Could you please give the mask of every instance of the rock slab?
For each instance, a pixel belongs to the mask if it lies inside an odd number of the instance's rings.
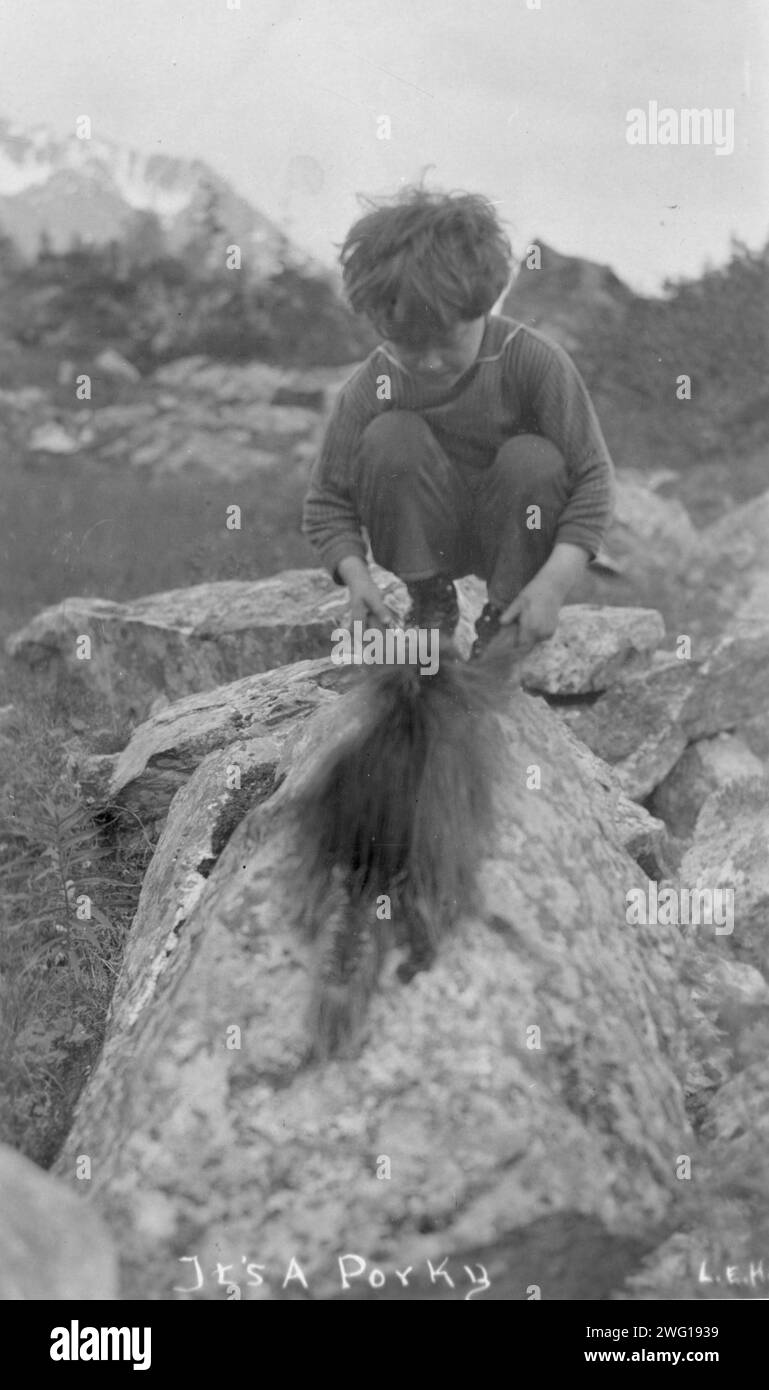
[[[682,1095],[685,994],[675,988],[682,947],[676,936],[625,924],[626,892],[646,878],[596,816],[591,776],[580,765],[558,718],[538,699],[518,693],[503,719],[495,836],[479,869],[476,908],[444,944],[434,967],[403,986],[390,961],[371,1006],[362,1051],[356,1059],[309,1066],[306,1015],[314,966],[312,954],[296,925],[302,847],[293,838],[289,807],[313,764],[296,755],[277,794],[247,814],[225,848],[186,920],[183,951],[171,953],[162,988],[135,1017],[116,1017],[109,1064],[96,1068],[58,1166],[67,1175],[86,1138],[94,1161],[95,1196],[122,1249],[122,1297],[214,1299],[225,1294],[214,1273],[220,1261],[248,1299],[329,1298],[340,1292],[339,1257],[350,1252],[389,1271],[449,1257],[461,1275],[463,1252],[503,1242],[512,1297],[525,1297],[544,1217],[549,1248],[565,1250],[570,1279],[594,1297],[596,1230],[617,1246],[664,1220],[675,1186],[675,1160],[690,1142]],[[345,734],[352,711],[346,698],[317,716],[324,746]],[[560,1256],[545,1269],[543,1297],[561,1295]],[[527,770],[534,761],[542,767],[541,788],[527,790]],[[262,1265],[261,1281],[243,1278],[244,1258]],[[391,1181],[376,1181],[380,1155],[389,1158]],[[588,1216],[590,1243],[568,1238]],[[292,1256],[305,1276],[284,1285]],[[199,1262],[204,1286],[187,1293],[196,1282],[194,1259]],[[526,1045],[536,1025],[540,1046]],[[299,742],[314,743],[309,725]]]

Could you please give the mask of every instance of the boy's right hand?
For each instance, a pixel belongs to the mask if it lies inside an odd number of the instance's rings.
[[[381,592],[371,576],[366,563],[356,556],[343,559],[338,566],[338,573],[349,589],[350,599],[350,624],[360,620],[364,627],[369,626],[369,615],[384,627],[393,627],[396,621],[395,616],[388,607]]]

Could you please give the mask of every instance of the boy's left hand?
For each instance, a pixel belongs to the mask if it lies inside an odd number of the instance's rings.
[[[550,557],[535,576],[503,613],[500,620],[503,626],[518,622],[518,646],[531,646],[552,636],[556,629],[560,610],[567,596],[586,569],[590,553],[584,547],[566,542],[556,542]]]
[[[518,621],[518,646],[531,646],[552,636],[556,629],[563,598],[559,588],[540,575],[536,575],[502,614],[500,620],[503,627]]]

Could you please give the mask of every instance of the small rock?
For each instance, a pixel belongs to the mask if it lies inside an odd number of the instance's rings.
[[[297,406],[316,411],[322,411],[325,403],[325,392],[321,389],[304,389],[287,385],[283,385],[278,388],[273,397],[271,403],[276,406]]]
[[[133,383],[141,382],[141,374],[135,366],[113,348],[107,348],[100,352],[94,360],[94,368],[96,372],[112,379]]]
[[[78,452],[80,448],[79,442],[60,425],[54,421],[48,421],[34,429],[28,443],[29,451],[64,456],[72,455]]]
[[[187,357],[178,358],[166,363],[155,371],[153,375],[153,381],[164,386],[175,388],[186,387],[197,371],[208,364],[209,359],[204,355],[192,355]]]
[[[18,712],[13,704],[8,704],[0,707],[0,733],[5,733],[10,732],[17,728],[19,720]]]
[[[129,404],[113,404],[99,407],[93,411],[92,423],[101,436],[117,430],[121,435],[155,419],[156,413],[153,403],[136,401]]]
[[[161,386],[212,396],[223,402],[232,401],[269,402],[282,382],[282,370],[269,364],[256,361],[242,365],[214,362],[204,356],[193,356],[168,363],[155,372],[154,379]]]
[[[274,435],[285,436],[306,434],[316,429],[318,422],[318,417],[314,411],[291,405],[273,405],[257,401],[229,408],[222,412],[223,421],[230,426],[239,426],[259,435]]]
[[[6,389],[0,390],[0,406],[4,406],[22,413],[28,413],[38,409],[47,403],[46,393],[41,387],[29,386],[17,389]]]

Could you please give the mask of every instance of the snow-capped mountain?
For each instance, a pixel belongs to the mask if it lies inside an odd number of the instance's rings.
[[[45,127],[25,129],[0,117],[0,228],[12,237],[24,255],[35,256],[43,231],[47,233],[55,250],[67,249],[74,236],[95,244],[120,236],[132,214],[141,210],[155,213],[160,219],[172,250],[188,241],[200,216],[215,196],[216,219],[220,227],[222,248],[236,242],[242,249],[244,266],[258,274],[268,273],[283,263],[302,264],[308,259],[290,245],[283,232],[202,161],[141,153],[100,138],[57,137]]]

